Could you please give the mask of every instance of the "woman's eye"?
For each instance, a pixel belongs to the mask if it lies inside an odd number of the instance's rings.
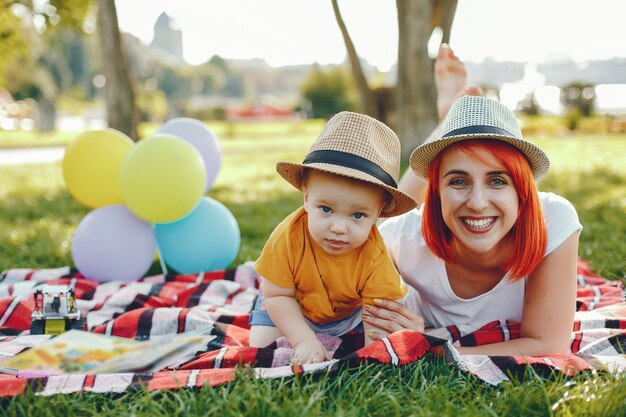
[[[504,179],[500,178],[495,178],[491,180],[491,184],[497,186],[502,186],[507,184],[507,183]]]
[[[466,184],[464,180],[460,179],[454,179],[450,181],[450,185],[453,186],[462,186]]]
[[[330,207],[326,206],[319,206],[320,210],[324,213],[330,213],[332,211]]]
[[[352,214],[352,217],[358,220],[364,218],[366,214],[359,212]]]

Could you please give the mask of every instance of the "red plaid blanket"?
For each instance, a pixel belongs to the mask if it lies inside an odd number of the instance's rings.
[[[622,283],[615,281],[608,281],[593,273],[584,261],[579,260],[577,313],[571,340],[571,354],[531,357],[459,355],[454,346],[472,346],[519,337],[520,325],[503,321],[471,326],[454,326],[430,331],[426,334],[408,331],[398,332],[363,349],[363,334],[350,333],[340,338],[320,335],[322,342],[333,356],[334,360],[314,365],[290,366],[293,351],[283,337],[265,349],[248,348],[248,317],[257,293],[257,278],[252,270],[244,265],[233,270],[191,275],[160,275],[145,278],[138,282],[97,282],[88,280],[69,268],[49,269],[13,269],[4,271],[0,276],[0,361],[46,340],[49,336],[28,336],[31,314],[34,307],[33,292],[41,283],[75,285],[78,307],[86,316],[89,331],[144,340],[153,336],[173,334],[213,325],[214,339],[188,359],[153,374],[63,375],[29,379],[0,374],[0,396],[13,396],[30,389],[41,395],[86,391],[93,392],[120,392],[142,386],[150,390],[216,385],[233,380],[242,364],[251,366],[257,378],[281,377],[310,372],[331,372],[346,364],[350,366],[362,363],[388,363],[402,365],[418,360],[435,347],[443,347],[451,363],[491,384],[497,384],[520,372],[530,365],[542,375],[556,371],[569,375],[592,369],[618,372],[626,369],[626,308]]]

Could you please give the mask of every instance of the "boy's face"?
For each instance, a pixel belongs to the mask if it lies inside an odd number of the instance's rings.
[[[333,255],[340,255],[348,252],[362,245],[366,242],[372,227],[375,223],[385,202],[385,192],[379,187],[355,180],[311,169],[308,174],[303,188],[304,200],[304,207],[308,214],[308,226],[309,232],[316,243],[321,246],[326,253]]]

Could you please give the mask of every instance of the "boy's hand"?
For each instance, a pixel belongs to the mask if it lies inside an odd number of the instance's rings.
[[[306,339],[295,346],[295,352],[293,362],[299,364],[305,364],[322,362],[331,359],[330,355],[316,337],[313,339]]]

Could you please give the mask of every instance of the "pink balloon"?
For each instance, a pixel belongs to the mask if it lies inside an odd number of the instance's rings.
[[[168,134],[177,136],[186,141],[196,148],[200,154],[205,164],[207,181],[205,192],[209,190],[217,177],[222,161],[221,149],[218,140],[211,130],[203,123],[195,119],[189,118],[176,118],[168,121],[159,128],[156,133]]]
[[[82,219],[75,232],[72,244],[72,256],[75,265],[79,272],[87,278],[102,281],[118,280],[123,281],[134,281],[144,276],[152,264],[156,249],[156,240],[152,226],[148,223],[139,219],[125,205],[110,205],[93,210]]]

